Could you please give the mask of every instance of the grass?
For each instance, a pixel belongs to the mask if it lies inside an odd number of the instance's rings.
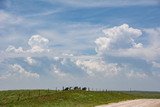
[[[160,99],[160,92],[154,92],[140,91],[133,91],[129,92],[126,92],[124,93],[129,94],[135,96],[136,98],[140,98],[153,99]]]
[[[90,91],[63,91],[45,90],[12,90],[10,91],[0,91],[0,107],[2,106],[3,107],[93,107],[96,105],[106,104],[110,103],[115,102],[140,98],[160,98],[160,93],[156,92],[140,92],[136,91],[132,92],[122,92],[110,91],[106,92]]]

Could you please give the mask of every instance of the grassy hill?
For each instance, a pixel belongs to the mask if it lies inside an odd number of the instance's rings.
[[[95,105],[99,105],[104,104],[126,100],[141,98],[160,98],[160,93],[158,92],[122,92],[110,91],[106,92],[90,91],[73,91],[75,90],[69,91],[63,91],[45,90],[11,90],[9,91],[0,91],[0,106],[5,107],[29,107],[94,107]]]

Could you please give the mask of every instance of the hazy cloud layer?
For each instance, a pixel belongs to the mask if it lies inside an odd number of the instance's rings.
[[[12,57],[11,58],[18,58],[18,56],[15,57],[14,55],[19,54],[19,57],[23,57],[27,59],[23,60],[28,63],[28,64],[32,66],[36,66],[37,61],[31,57],[38,57],[39,55],[39,58],[44,57],[52,58],[52,59],[55,63],[52,67],[52,74],[62,77],[68,75],[72,75],[72,73],[70,74],[71,73],[73,68],[81,72],[85,73],[90,76],[95,76],[93,75],[100,76],[114,76],[124,74],[124,76],[141,78],[150,76],[155,72],[148,70],[146,73],[146,69],[142,67],[143,68],[135,70],[133,67],[137,66],[132,62],[128,61],[128,68],[126,72],[122,72],[125,68],[125,64],[127,64],[123,62],[127,59],[124,58],[123,61],[113,62],[112,61],[112,64],[108,58],[108,56],[114,57],[112,58],[116,59],[116,57],[124,57],[129,58],[126,60],[133,58],[137,59],[138,57],[138,61],[145,60],[142,64],[145,63],[151,64],[149,65],[154,68],[159,68],[159,50],[157,50],[159,46],[159,42],[155,40],[159,39],[159,29],[147,29],[143,30],[144,33],[145,31],[148,35],[153,37],[149,43],[144,45],[140,42],[136,42],[138,38],[140,38],[143,34],[142,35],[142,30],[130,27],[127,23],[122,25],[113,27],[114,28],[108,28],[103,30],[105,36],[104,37],[100,37],[95,40],[96,47],[95,50],[98,53],[92,56],[93,57],[87,56],[85,58],[85,55],[81,56],[77,54],[74,55],[69,53],[54,54],[54,48],[49,48],[48,46],[49,40],[39,35],[34,35],[28,40],[28,44],[30,47],[30,49],[24,50],[22,47],[16,48],[14,46],[10,46],[6,49],[5,53],[11,55]],[[150,54],[148,53],[152,50],[156,50]],[[25,71],[24,69],[20,68],[20,66],[18,66],[21,70],[19,71]],[[27,72],[23,72],[21,73],[26,73],[28,76]],[[48,64],[51,66],[49,61]],[[38,53],[38,56],[35,55]],[[49,41],[52,42],[54,41]],[[10,58],[9,56],[7,57]]]
[[[17,80],[21,80],[22,82],[27,79],[28,80],[32,79],[33,84],[38,80],[40,85],[44,81],[49,81],[48,84],[54,81],[56,85],[63,84],[78,84],[82,84],[91,85],[93,81],[97,87],[100,84],[96,81],[105,82],[111,82],[118,81],[117,84],[121,84],[119,80],[132,82],[133,78],[136,85],[138,83],[137,81],[144,79],[152,79],[156,81],[159,80],[160,57],[160,44],[158,40],[160,39],[160,28],[145,28],[133,27],[128,24],[122,24],[120,25],[107,27],[101,24],[80,23],[52,23],[44,24],[52,27],[49,28],[45,26],[39,26],[39,23],[43,25],[46,21],[41,21],[41,18],[37,20],[29,19],[29,17],[43,17],[46,15],[51,15],[52,11],[47,14],[38,14],[34,16],[28,16],[23,17],[3,11],[0,11],[0,29],[4,44],[5,49],[0,52],[0,68],[2,69],[0,72],[0,78],[2,81]],[[84,1],[66,1],[67,5],[71,5],[75,4],[76,7],[86,7],[91,6],[96,7],[103,4],[96,4],[96,1],[93,1],[93,5],[84,4]],[[133,5],[149,5],[149,2],[142,1],[138,3],[133,3]],[[128,4],[121,4],[121,6],[126,5],[131,5],[132,1],[128,1],[127,0]],[[157,1],[152,1],[150,5],[157,5]],[[104,6],[109,6],[114,5],[105,3]],[[24,29],[30,27],[35,30],[30,30]],[[3,31],[9,30],[9,34]],[[151,84],[155,82],[146,81]],[[9,35],[13,35],[8,37],[3,35]],[[21,28],[20,25],[26,25]],[[62,11],[58,11],[57,14]],[[12,26],[15,26],[14,30]],[[35,32],[33,33],[27,33],[29,32]],[[112,88],[113,84],[110,85]],[[103,87],[103,84],[100,85]],[[4,68],[3,66],[7,66]]]
[[[157,0],[141,0],[134,2],[136,1],[128,0],[123,1],[125,0],[106,0],[108,1],[104,0],[99,1],[95,0],[87,0],[89,1],[81,0],[75,0],[77,1],[72,0],[68,1],[69,0],[52,0],[54,1],[50,0],[46,0],[49,2],[51,2],[51,3],[56,1],[57,2],[63,3],[64,4],[68,4],[69,6],[84,7],[101,7],[99,6],[103,7],[107,7],[116,6],[116,7],[123,6],[128,6],[143,5],[158,5],[160,2]]]
[[[160,20],[160,4],[159,0],[137,0],[139,1],[128,0],[61,0],[0,0],[0,78],[0,89],[40,88],[50,88],[66,86],[86,86],[88,87],[109,89],[126,90],[130,88],[137,90],[159,90],[160,72],[160,26],[159,24]]]

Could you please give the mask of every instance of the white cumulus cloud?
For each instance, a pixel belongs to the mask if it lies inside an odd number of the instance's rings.
[[[68,75],[65,73],[55,65],[53,65],[51,72],[51,73],[53,76],[64,77]]]
[[[49,40],[39,35],[34,35],[29,39],[28,43],[31,47],[36,46],[44,47],[45,46],[48,44]]]
[[[48,46],[49,40],[48,39],[43,37],[39,35],[33,35],[33,37],[32,35],[28,41],[28,45],[32,48],[31,49],[23,50],[23,48],[22,47],[16,48],[13,46],[12,45],[8,46],[8,49],[7,47],[6,52],[19,53],[25,52],[34,53],[49,52]]]
[[[105,35],[104,37],[100,37],[95,40],[96,46],[97,44],[96,51],[98,53],[102,53],[106,50],[115,49],[128,48],[128,47],[133,45],[134,43],[135,45],[134,38],[136,38],[142,35],[142,34],[141,30],[132,28],[131,26],[130,28],[128,24],[124,24],[120,26],[116,26],[112,28],[110,28],[103,30],[103,31]]]
[[[39,35],[34,35],[29,39],[28,44],[29,46],[30,44],[31,50],[29,51],[34,52],[39,52],[48,51],[47,46],[49,42],[49,40],[48,39],[43,37]]]
[[[146,78],[149,76],[144,72],[141,72],[129,71],[131,72],[127,73],[127,77],[132,78],[143,78],[141,79]]]
[[[141,43],[134,43],[133,46],[135,48],[142,48],[143,46],[143,44]]]
[[[24,60],[30,65],[35,65],[36,63],[36,62],[32,57],[28,57]]]
[[[96,51],[97,52],[103,52],[107,49],[109,49],[109,44],[110,46],[111,39],[106,37],[99,37],[98,40],[97,38],[95,42],[97,46]]]
[[[12,75],[19,75],[21,77],[34,78],[39,78],[39,74],[30,72],[24,69],[24,68],[17,64],[13,64],[12,66],[11,64],[12,71]]]
[[[74,63],[76,63],[76,65],[80,67],[87,72],[88,75],[93,76],[96,74],[101,74],[105,76],[112,76],[117,75],[120,69],[117,64],[108,63],[110,64],[108,64],[101,60],[78,60]]]
[[[20,53],[24,52],[24,51],[22,47],[16,48],[14,46],[10,45],[9,47],[8,45],[8,49],[7,47],[6,52],[11,52]]]
[[[135,57],[146,60],[146,61],[150,61],[152,63],[154,61],[158,61],[160,58],[160,41],[159,43],[160,37],[160,29],[158,28],[154,29],[144,29],[144,30],[147,34],[149,36],[148,38],[148,42],[145,43],[148,45],[144,46],[142,45],[144,44],[139,43],[134,45],[133,48],[130,48],[118,50],[116,52],[112,53],[112,55],[115,54],[115,56],[120,56],[131,57]]]

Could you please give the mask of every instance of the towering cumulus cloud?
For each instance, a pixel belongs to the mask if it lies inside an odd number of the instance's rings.
[[[49,40],[39,35],[34,35],[29,39],[28,44],[29,45],[31,46],[31,52],[42,52],[46,50],[47,46],[47,45],[49,42]]]
[[[28,41],[28,45],[32,48],[31,49],[25,50],[24,51],[22,47],[16,48],[13,46],[12,45],[8,46],[8,49],[7,47],[6,52],[11,52],[18,53],[27,52],[36,53],[34,52],[38,53],[43,52],[48,52],[49,51],[48,46],[49,40],[48,39],[43,37],[39,35],[33,35],[33,37],[32,35]]]
[[[97,53],[101,54],[107,50],[114,49],[114,50],[117,49],[126,48],[130,47],[134,45],[134,46],[138,47],[142,46],[142,44],[138,44],[138,45],[134,42],[134,38],[136,38],[142,35],[142,33],[139,29],[135,29],[131,27],[130,28],[128,24],[124,24],[120,26],[116,26],[112,28],[110,28],[103,30],[103,31],[105,35],[104,37],[100,37],[95,40],[96,46],[97,44],[96,51]]]

